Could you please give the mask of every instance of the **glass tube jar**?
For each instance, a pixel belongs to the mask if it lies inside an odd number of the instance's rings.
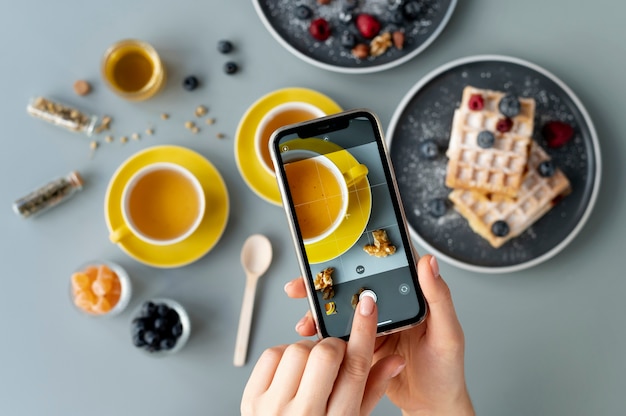
[[[88,114],[79,110],[51,100],[40,96],[31,99],[27,107],[27,112],[32,116],[41,119],[58,126],[63,127],[71,131],[85,133],[88,137],[93,134],[98,118],[97,116]]]
[[[83,187],[83,179],[77,171],[71,171],[68,175],[56,179],[35,190],[27,195],[17,200],[13,204],[13,209],[15,213],[25,218],[27,218],[45,211],[68,199]]]

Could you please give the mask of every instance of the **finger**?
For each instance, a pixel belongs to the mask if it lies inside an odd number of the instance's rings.
[[[312,340],[304,340],[287,346],[276,369],[272,382],[267,391],[274,400],[278,403],[287,403],[295,396],[311,350],[315,344]]]
[[[377,308],[373,299],[368,296],[364,296],[357,305],[345,357],[334,388],[328,407],[338,414],[358,414],[368,376],[372,362],[377,329]]]
[[[288,282],[284,287],[285,291],[290,298],[305,298],[307,295],[304,279],[301,277],[292,280]]]
[[[311,351],[295,399],[299,413],[310,415],[325,414],[328,403],[329,397],[332,391],[346,351],[346,343],[338,338],[325,338],[318,343]]]
[[[455,311],[450,291],[448,286],[439,274],[439,267],[436,258],[430,255],[426,255],[419,260],[418,265],[418,273],[420,285],[427,301],[430,310],[427,319],[429,323],[428,328],[429,335],[445,344],[451,341],[458,341],[459,337],[463,338],[462,330]]]
[[[242,406],[253,403],[253,399],[265,393],[271,384],[276,370],[279,364],[287,345],[281,345],[265,350],[258,360],[250,376],[243,393],[242,398]]]
[[[363,401],[361,405],[361,410],[360,414],[368,415],[372,412],[379,401],[385,394],[388,385],[392,378],[396,377],[406,367],[406,361],[402,356],[392,355],[384,358],[380,360],[371,368],[365,388],[363,396]]]
[[[295,328],[297,333],[302,336],[306,337],[315,335],[317,333],[315,323],[313,319],[310,311],[307,311],[304,317],[297,323]]]

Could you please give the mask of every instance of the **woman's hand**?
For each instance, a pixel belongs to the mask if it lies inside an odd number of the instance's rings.
[[[392,354],[380,358],[372,365],[376,339],[377,321],[377,310],[375,302],[369,297],[364,296],[357,306],[354,318],[349,343],[337,338],[327,338],[317,342],[306,340],[290,345],[277,346],[266,350],[259,359],[251,375],[243,394],[241,409],[243,415],[305,415],[309,416],[333,414],[342,415],[366,415],[370,413],[384,394],[390,380],[401,372],[405,365],[405,361],[402,357]]]
[[[448,286],[439,275],[439,269],[436,259],[431,256],[425,256],[418,261],[418,272],[420,284],[429,306],[429,311],[424,323],[408,330],[377,338],[375,346],[373,362],[378,363],[390,357],[400,356],[406,360],[406,369],[388,383],[386,393],[391,401],[402,410],[405,415],[418,414],[438,414],[473,415],[474,411],[466,388],[464,370],[464,335],[456,314]],[[303,280],[299,278],[291,281],[285,286],[285,290],[290,297],[297,298],[306,297],[306,292]],[[315,324],[309,312],[296,326],[297,332],[304,337],[316,334]]]

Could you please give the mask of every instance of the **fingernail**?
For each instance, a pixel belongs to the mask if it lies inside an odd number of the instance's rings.
[[[391,374],[390,378],[394,378],[397,376],[403,371],[406,366],[406,362],[404,362],[404,363],[398,366],[395,371]]]
[[[359,302],[359,310],[361,315],[364,316],[371,316],[374,311],[374,307],[375,303],[373,299],[369,296],[363,296],[361,300]]]
[[[284,286],[284,291],[287,292],[288,288],[292,285],[292,281],[288,281]]]
[[[307,319],[306,315],[305,317],[301,318],[299,322],[297,323],[295,327],[296,331],[297,331],[305,325]]]
[[[437,278],[440,277],[439,266],[437,260],[434,256],[432,256],[429,262],[433,275],[433,276]]]

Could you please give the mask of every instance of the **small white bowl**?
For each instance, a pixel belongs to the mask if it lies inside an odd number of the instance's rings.
[[[85,310],[76,305],[75,300],[75,294],[71,278],[69,285],[69,293],[72,304],[79,312],[88,316],[95,317],[111,317],[120,314],[127,307],[130,300],[131,299],[132,287],[130,279],[126,271],[119,265],[113,262],[102,260],[91,260],[93,261],[86,262],[77,268],[73,273],[84,272],[89,266],[98,267],[102,265],[106,266],[114,272],[118,278],[120,283],[120,296],[116,304],[106,313],[98,313]]]
[[[147,354],[153,356],[161,356],[174,354],[184,347],[189,338],[191,330],[191,326],[189,317],[185,309],[177,302],[173,300],[165,298],[155,298],[144,301],[135,311],[132,316],[132,320],[130,326],[133,345]],[[154,328],[154,321],[158,318],[165,318],[165,332],[171,331],[174,325],[178,323],[182,325],[181,332],[172,348],[161,348],[160,343],[163,340],[161,330]],[[178,320],[174,322],[167,322],[168,318],[161,315],[156,311],[151,315],[146,315],[146,305],[151,302],[156,309],[160,305],[164,305],[178,314]],[[150,346],[144,337],[146,331],[157,332],[159,339],[157,344]],[[153,322],[146,328],[141,328],[137,327],[137,319],[147,318]],[[139,335],[140,331],[143,334]]]

